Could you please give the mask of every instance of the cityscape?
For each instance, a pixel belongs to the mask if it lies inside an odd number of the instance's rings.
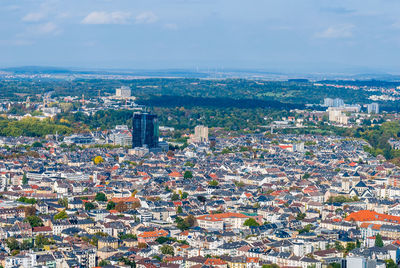
[[[0,125],[0,268],[209,268],[394,268],[400,266],[400,76],[398,63],[400,2],[388,1],[254,0],[251,4],[238,0],[177,0],[115,1],[5,0],[0,9]]]

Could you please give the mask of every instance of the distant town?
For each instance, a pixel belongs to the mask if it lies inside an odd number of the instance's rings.
[[[17,100],[7,96],[1,101],[0,140],[0,262],[3,267],[222,267],[237,268],[300,267],[304,268],[339,267],[393,267],[400,262],[400,169],[397,160],[400,148],[398,114],[381,110],[381,103],[372,98],[366,103],[347,103],[344,99],[334,96],[322,98],[321,102],[279,111],[274,108],[239,108],[238,114],[250,109],[252,115],[264,109],[260,123],[252,127],[250,119],[230,117],[238,123],[247,122],[241,127],[219,121],[220,127],[196,123],[192,128],[182,122],[206,122],[206,116],[194,114],[192,108],[182,107],[163,109],[144,104],[133,94],[137,88],[158,88],[153,85],[131,87],[124,85],[112,88],[112,94],[94,90],[91,95],[62,95],[52,89],[42,93],[19,95]],[[219,108],[206,108],[205,114]],[[179,118],[189,120],[173,124]],[[217,86],[224,88],[222,79]]]

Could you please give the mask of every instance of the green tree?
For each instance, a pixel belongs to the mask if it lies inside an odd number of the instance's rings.
[[[43,221],[40,217],[33,215],[34,216],[29,216],[24,219],[24,222],[27,222],[33,227],[43,226]]]
[[[299,212],[296,217],[297,220],[303,220],[306,216],[306,214],[304,213]]]
[[[163,245],[160,249],[161,253],[165,255],[169,255],[174,256],[174,248],[172,246],[168,245]]]
[[[248,218],[243,224],[244,226],[253,227],[261,225],[253,218]]]
[[[89,210],[95,209],[95,205],[94,204],[90,202],[86,202],[84,206],[85,208],[85,210],[91,211]]]
[[[212,180],[207,183],[211,186],[218,186],[219,184],[219,182],[215,180]]]
[[[22,179],[22,183],[23,185],[27,185],[28,183],[28,179],[26,173],[24,173]]]
[[[38,201],[34,198],[31,198],[21,197],[16,200],[17,201],[24,203],[31,204],[36,204],[37,202]]]
[[[378,247],[383,247],[384,245],[383,241],[382,236],[378,233],[375,238],[375,246]]]
[[[388,259],[390,260],[385,260],[386,266],[386,268],[396,268],[398,267],[392,259]]]
[[[181,206],[178,206],[177,211],[178,214],[182,214],[183,212],[183,210]]]
[[[107,210],[111,210],[115,209],[116,204],[112,201],[109,201],[106,208]]]
[[[109,262],[105,260],[101,260],[99,263],[99,266],[102,267],[106,266],[110,264]]]
[[[107,198],[105,194],[101,192],[100,192],[96,194],[95,199],[97,201],[106,202],[107,200]]]
[[[20,244],[19,243],[16,239],[15,237],[11,237],[7,238],[6,242],[7,246],[10,250],[10,251],[17,250],[20,248]]]
[[[278,268],[280,267],[276,264],[266,264],[262,265],[262,268]]]
[[[64,219],[68,218],[68,215],[65,210],[62,210],[62,211],[58,213],[54,216],[54,220]]]
[[[193,178],[193,175],[191,171],[185,171],[184,173],[184,177],[185,179],[189,179]]]
[[[174,201],[179,200],[179,195],[175,193],[173,193],[171,197],[171,201]]]
[[[58,204],[66,208],[68,208],[68,199],[66,198],[61,198],[58,200]]]

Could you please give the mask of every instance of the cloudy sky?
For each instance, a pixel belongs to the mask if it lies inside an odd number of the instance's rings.
[[[96,68],[156,69],[173,68],[219,68],[260,69],[274,71],[313,72],[344,72],[348,71],[365,72],[385,72],[400,73],[400,0],[394,0],[17,0],[1,0],[0,11],[0,67],[33,65]]]

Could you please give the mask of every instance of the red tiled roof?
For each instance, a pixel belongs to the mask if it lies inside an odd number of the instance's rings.
[[[361,211],[351,213],[345,220],[348,221],[353,221],[351,220],[362,222],[380,221],[385,222],[391,223],[400,224],[400,218],[399,216],[395,216],[377,213],[377,212],[369,210],[359,210]]]

